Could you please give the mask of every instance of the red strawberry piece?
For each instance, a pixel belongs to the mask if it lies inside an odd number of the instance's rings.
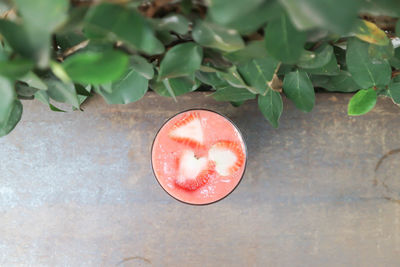
[[[170,138],[178,142],[186,145],[196,149],[203,146],[204,142],[204,135],[202,127],[199,113],[195,112],[191,112],[186,115],[183,119],[179,120],[172,128],[169,134]]]
[[[245,155],[242,147],[239,143],[230,141],[222,140],[224,141],[219,141],[212,146],[208,152],[208,156],[209,160],[215,162],[215,171],[222,176],[227,176],[231,175],[238,170],[244,164],[245,160]]]
[[[176,185],[186,190],[193,191],[205,185],[213,175],[215,175],[214,167],[213,163],[208,161],[207,157],[196,158],[194,152],[190,150],[184,151],[179,159],[178,166],[178,173],[177,178],[175,182]]]

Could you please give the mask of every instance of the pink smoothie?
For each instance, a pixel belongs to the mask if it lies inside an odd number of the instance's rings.
[[[170,195],[179,200],[187,203],[200,205],[212,203],[223,198],[233,191],[240,181],[244,173],[246,162],[246,150],[243,138],[235,126],[226,118],[214,112],[206,110],[189,110],[176,115],[164,124],[158,133],[154,141],[152,149],[152,164],[155,176],[160,184]],[[178,169],[177,162],[184,151],[193,150],[196,155],[201,157],[206,156],[212,146],[222,140],[232,141],[240,145],[237,147],[242,150],[244,156],[244,160],[240,167],[231,174],[223,176],[217,173],[210,178],[204,185],[194,190],[187,190],[182,188],[175,183],[178,175]],[[193,148],[184,143],[171,139],[169,135],[175,124],[184,119],[190,112],[195,112],[199,115],[201,127],[203,131],[204,140],[202,148]]]

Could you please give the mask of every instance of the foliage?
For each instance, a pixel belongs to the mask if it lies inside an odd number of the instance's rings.
[[[315,104],[315,86],[333,92],[357,92],[349,102],[348,115],[363,115],[375,106],[378,97],[390,97],[396,105],[400,105],[400,51],[398,35],[400,30],[400,3],[396,0],[245,0],[156,0],[152,1],[120,0],[2,0],[0,6],[0,136],[8,134],[20,120],[23,108],[21,101],[36,99],[46,104],[52,111],[63,111],[55,106],[57,102],[67,103],[78,110],[85,99],[95,93],[101,95],[108,104],[126,104],[139,100],[150,89],[163,96],[170,97],[176,100],[178,96],[201,88],[213,91],[210,96],[217,101],[229,101],[236,107],[248,100],[255,99],[261,112],[273,127],[277,127],[283,110],[282,93],[301,111],[310,112]]]

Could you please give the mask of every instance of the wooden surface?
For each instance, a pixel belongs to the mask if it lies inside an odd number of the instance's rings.
[[[345,114],[349,95],[318,94],[315,110],[306,115],[296,109],[286,100],[280,128],[273,130],[259,113],[255,102],[250,102],[239,108],[217,102],[200,92],[179,97],[176,105],[172,100],[149,94],[139,102],[123,106],[108,106],[99,98],[91,99],[82,112],[60,113],[49,112],[41,103],[25,101],[23,119],[12,134],[0,140],[0,266],[24,265],[29,266],[297,266],[400,266],[400,198],[399,150],[400,146],[400,110],[387,100],[380,100],[375,110],[366,116],[349,118]],[[153,176],[150,161],[150,147],[156,131],[167,118],[182,110],[196,107],[208,108],[223,113],[236,122],[243,132],[247,142],[249,158],[245,177],[237,189],[226,199],[210,206],[196,207],[183,204],[169,197],[159,186]]]

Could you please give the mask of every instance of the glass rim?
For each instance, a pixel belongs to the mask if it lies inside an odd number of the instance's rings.
[[[224,115],[216,111],[204,108],[191,108],[179,112],[173,115],[166,120],[160,127],[154,137],[151,147],[150,154],[151,164],[153,175],[160,187],[170,196],[174,199],[180,202],[188,205],[197,206],[205,206],[216,203],[224,199],[229,196],[233,192],[234,192],[241,182],[245,174],[247,166],[247,162],[248,154],[246,141],[240,129],[231,119]],[[245,159],[244,168],[241,176],[239,180],[233,189],[227,194],[221,198],[211,202],[205,203],[192,203],[181,200],[174,196],[165,189],[160,182],[154,170],[153,161],[153,150],[155,141],[158,135],[163,128],[170,120],[183,113],[195,110],[199,110],[211,112],[221,116],[230,122],[238,132],[243,142],[244,147]]]

